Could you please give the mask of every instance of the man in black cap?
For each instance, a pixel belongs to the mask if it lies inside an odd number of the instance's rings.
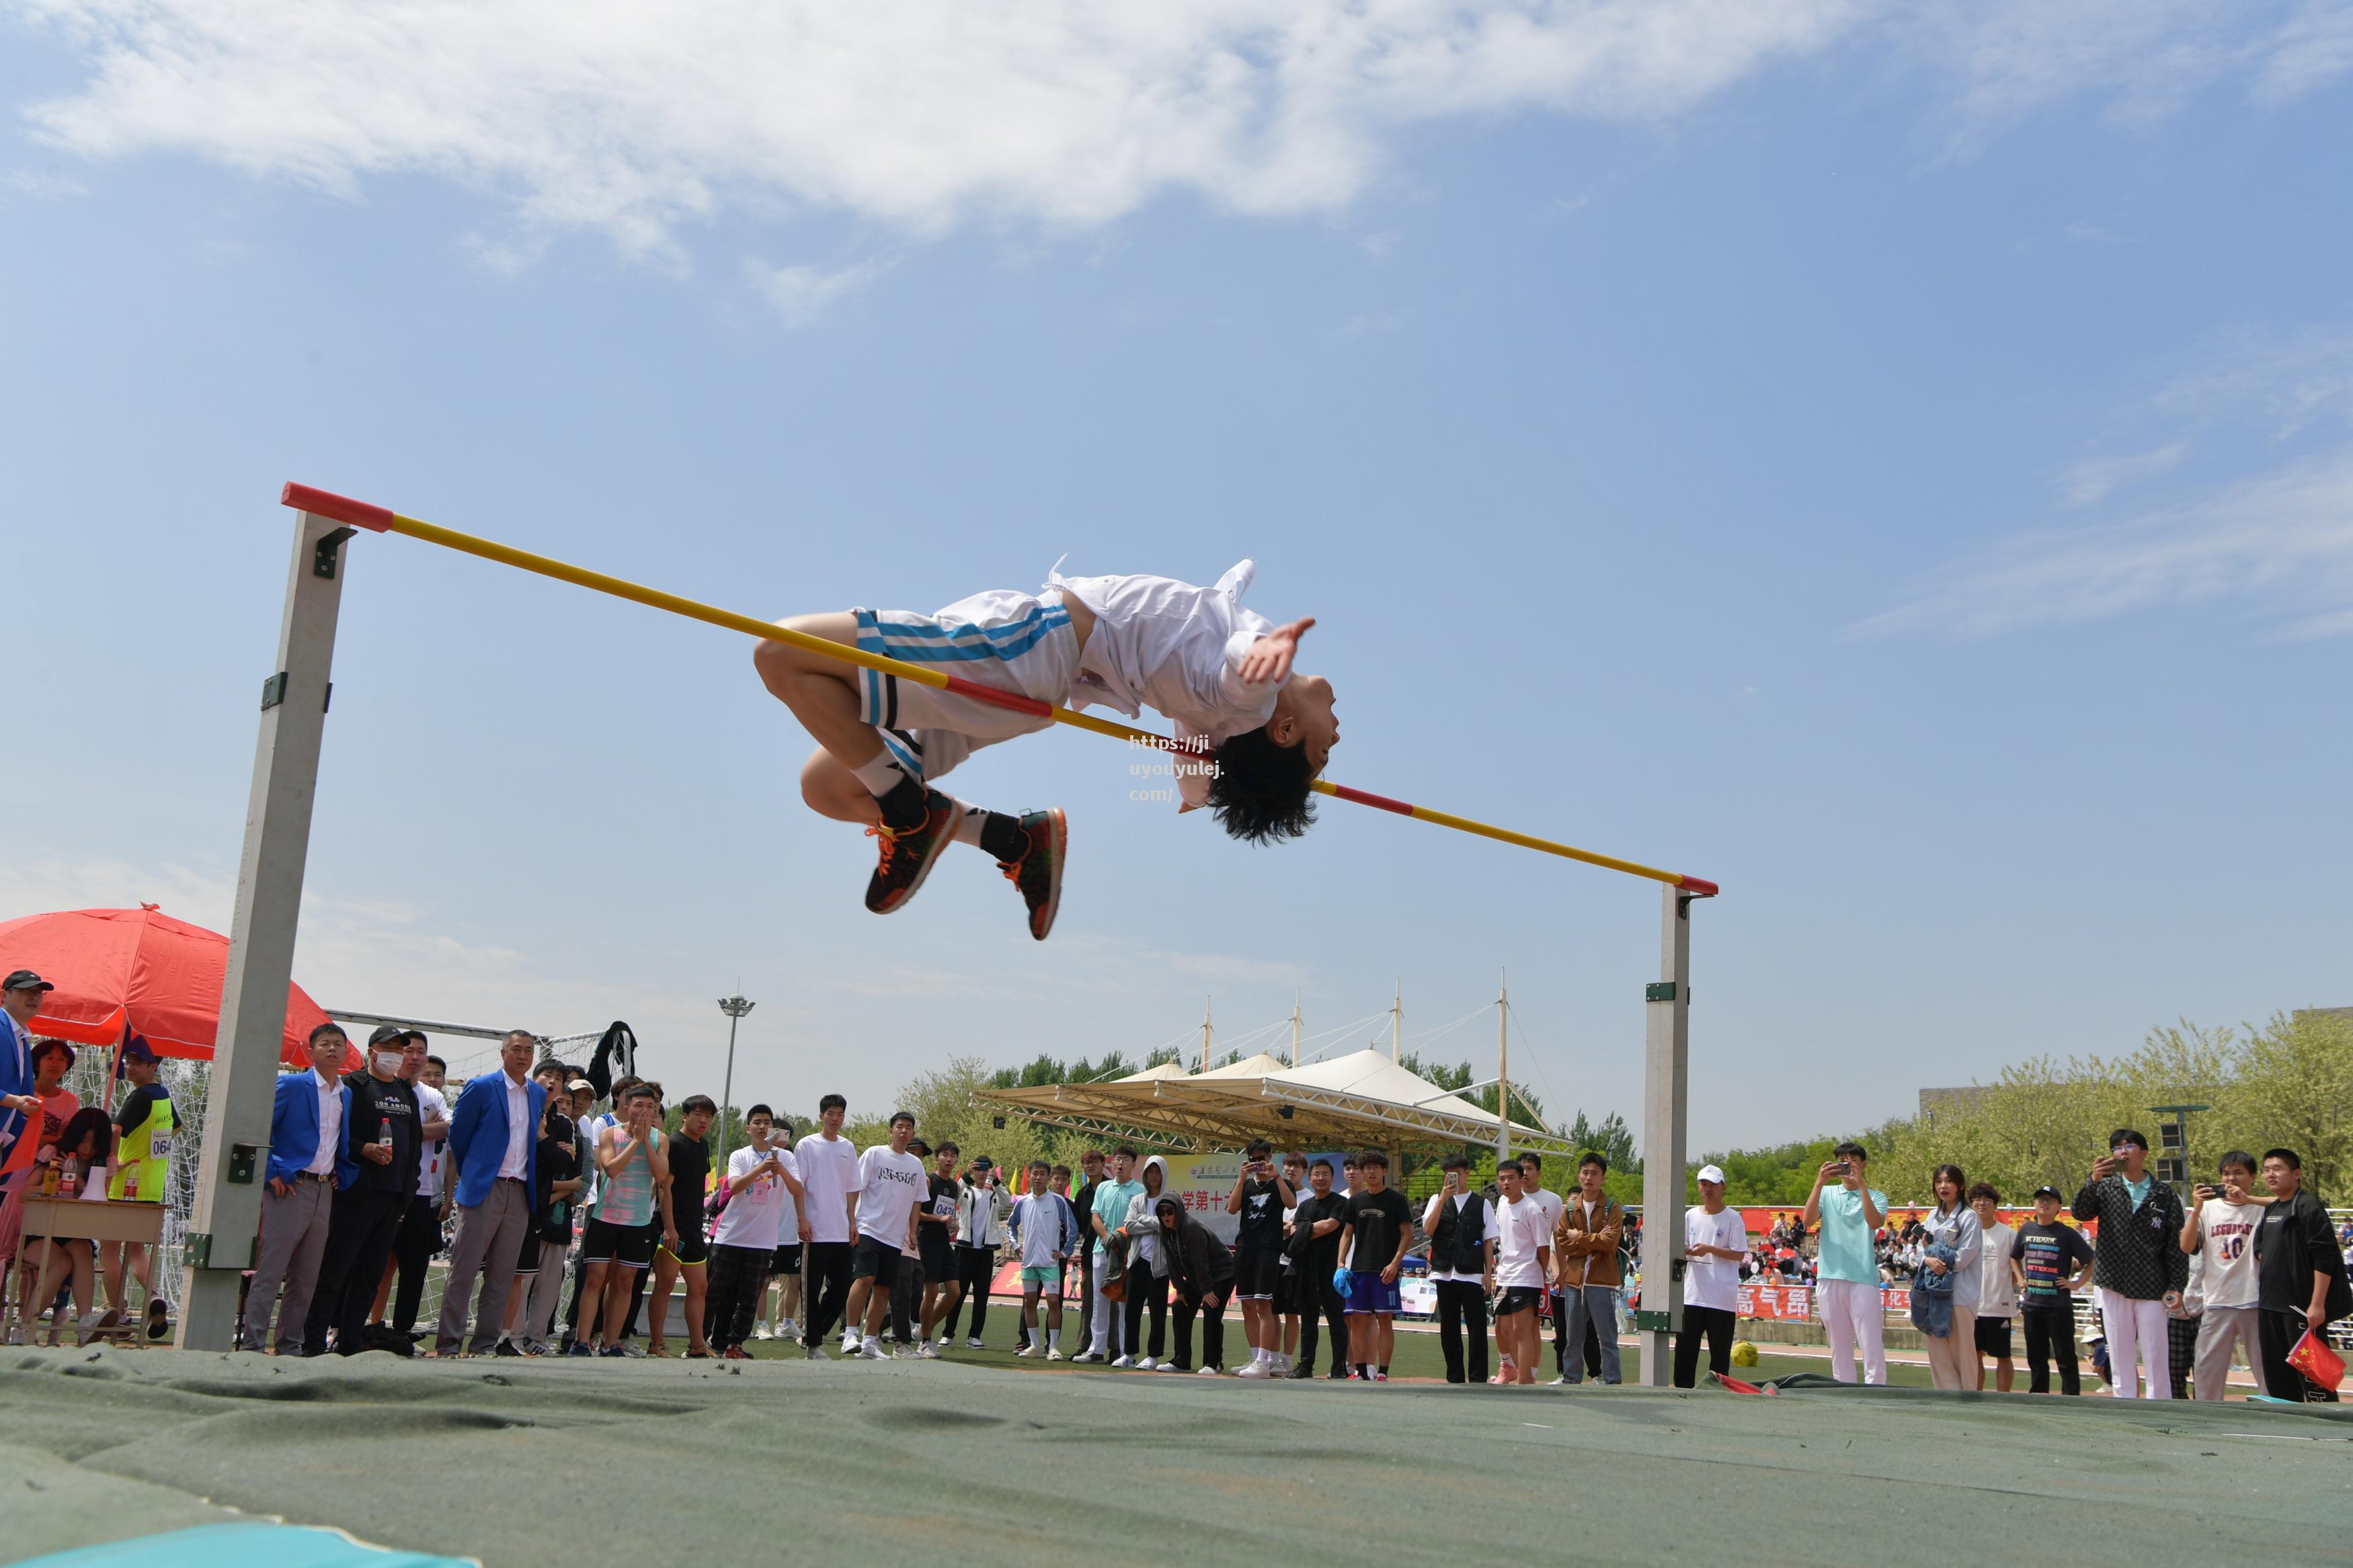
[[[32,1094],[33,1074],[30,1054],[31,1040],[26,1026],[38,1013],[52,985],[30,970],[17,969],[0,983],[0,1157],[4,1157],[17,1137],[26,1131],[28,1116],[40,1114],[40,1101]]]
[[[2073,1294],[2092,1274],[2095,1253],[2080,1230],[2059,1221],[2064,1198],[2057,1188],[2045,1184],[2034,1192],[2035,1219],[2018,1226],[2008,1268],[2021,1296],[2021,1314],[2031,1394],[2050,1392],[2049,1363],[2056,1360],[2063,1396],[2080,1394],[2080,1361],[2073,1335]]]
[[[337,1352],[349,1356],[371,1347],[365,1328],[375,1289],[390,1258],[404,1213],[418,1184],[421,1119],[416,1094],[401,1075],[406,1037],[400,1026],[380,1024],[370,1036],[364,1067],[344,1079],[352,1095],[335,1162],[336,1185],[323,1258],[304,1326],[303,1354],[313,1356],[325,1352],[330,1328],[335,1331]]]
[[[145,1039],[133,1036],[120,1053],[120,1074],[131,1086],[114,1113],[117,1166],[108,1183],[110,1200],[162,1204],[166,1198],[172,1145],[177,1131],[174,1106],[158,1078],[160,1063]],[[103,1242],[100,1255],[111,1310],[127,1313],[126,1279],[136,1277],[146,1295],[145,1331],[150,1340],[161,1340],[168,1330],[169,1306],[154,1287],[154,1255],[158,1248],[145,1243]]]

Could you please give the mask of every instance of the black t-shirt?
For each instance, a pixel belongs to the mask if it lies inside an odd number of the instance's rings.
[[[680,1135],[667,1138],[663,1151],[670,1172],[672,1223],[681,1237],[695,1235],[705,1223],[704,1205],[707,1194],[710,1155],[708,1143]],[[657,1230],[660,1225],[658,1207],[650,1222]]]
[[[1338,1265],[1339,1230],[1335,1229],[1322,1237],[1312,1237],[1313,1226],[1328,1219],[1345,1223],[1346,1199],[1335,1194],[1318,1198],[1310,1194],[1303,1195],[1293,1216],[1293,1257],[1310,1279],[1327,1279]]]
[[[918,1220],[917,1238],[920,1253],[925,1258],[935,1262],[946,1259],[951,1240],[946,1220]],[[929,1174],[925,1214],[936,1215],[953,1215],[962,1189],[955,1178]]]
[[[345,1078],[352,1097],[346,1129],[348,1155],[359,1165],[353,1191],[377,1193],[414,1194],[419,1184],[420,1115],[412,1088],[403,1080],[382,1081],[364,1071]],[[359,1157],[362,1146],[378,1142],[384,1129],[390,1129],[394,1156],[387,1165]]]
[[[550,1111],[546,1121],[546,1131],[538,1143],[536,1161],[539,1208],[535,1227],[543,1239],[569,1242],[572,1211],[578,1195],[559,1198],[552,1195],[553,1183],[577,1179],[581,1169],[580,1149],[575,1122],[561,1111]]]
[[[1248,1252],[1280,1250],[1282,1239],[1282,1208],[1276,1181],[1248,1179],[1241,1184],[1242,1204],[1237,1232],[1237,1250]]]
[[[2064,1303],[2070,1297],[2063,1284],[2094,1258],[2094,1250],[2080,1230],[2063,1224],[2030,1221],[2019,1226],[2012,1247],[2025,1281],[2023,1298],[2025,1305],[2043,1307]]]
[[[1377,1194],[1367,1191],[1352,1192],[1345,1201],[1344,1223],[1354,1231],[1349,1268],[1357,1272],[1374,1272],[1385,1269],[1397,1255],[1400,1238],[1409,1234],[1409,1210],[1406,1198],[1393,1188],[1385,1188]]]
[[[169,1102],[168,1093],[161,1083],[153,1083],[134,1089],[117,1110],[114,1121],[118,1136],[128,1136],[145,1121],[153,1104],[158,1101]]]

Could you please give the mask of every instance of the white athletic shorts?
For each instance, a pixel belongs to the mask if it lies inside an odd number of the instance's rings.
[[[1052,705],[1067,704],[1081,656],[1076,631],[1059,593],[1041,599],[1011,590],[989,590],[962,599],[934,615],[857,608],[858,647]],[[980,747],[1049,728],[1053,721],[869,669],[860,669],[860,720],[875,728],[896,762],[920,781],[936,781]]]

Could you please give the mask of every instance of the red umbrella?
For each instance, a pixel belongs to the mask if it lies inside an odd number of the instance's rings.
[[[159,1056],[209,1059],[214,1051],[229,944],[226,936],[161,914],[154,905],[128,910],[91,910],[39,914],[0,923],[0,972],[30,968],[55,985],[28,1032],[110,1048],[121,1043],[126,1027],[142,1037]],[[290,985],[281,1059],[293,1068],[308,1066],[307,1034],[329,1016],[300,986]]]

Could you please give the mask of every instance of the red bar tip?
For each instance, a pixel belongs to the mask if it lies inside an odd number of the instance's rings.
[[[390,531],[397,515],[386,509],[288,480],[281,490],[281,504],[341,522],[382,532]]]
[[[1720,888],[1715,882],[1690,876],[1680,876],[1677,882],[1678,889],[1700,897],[1715,897],[1719,895]]]

